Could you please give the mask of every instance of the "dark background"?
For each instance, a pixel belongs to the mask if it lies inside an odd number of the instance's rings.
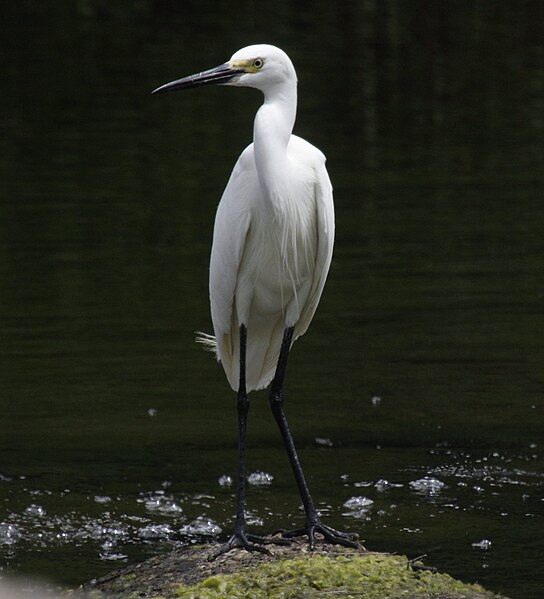
[[[432,1],[292,2],[67,1],[2,3],[0,141],[0,572],[44,577],[55,583],[74,584],[194,539],[185,526],[200,516],[214,520],[226,534],[232,525],[233,489],[218,486],[217,476],[236,473],[236,429],[234,399],[219,365],[193,343],[195,330],[211,331],[207,301],[207,272],[214,211],[234,162],[251,137],[253,116],[262,98],[253,90],[211,88],[152,98],[150,91],[164,82],[223,63],[243,45],[265,42],[281,46],[291,57],[299,75],[299,114],[294,131],[324,151],[335,190],[338,241],[328,283],[310,332],[294,346],[287,384],[287,410],[311,486],[325,518],[335,526],[360,532],[368,548],[417,555],[454,575],[520,598],[537,597],[543,584],[541,562],[544,323],[544,5],[539,2]],[[300,522],[299,499],[264,394],[255,394],[250,419],[249,468],[274,474],[273,485],[249,492],[249,506],[262,532]],[[371,511],[354,515],[341,506],[353,495],[365,495],[375,500]],[[419,491],[408,484],[429,475],[446,484],[435,495]],[[381,491],[374,484],[382,478],[397,485]],[[318,446],[315,437],[330,439],[333,447]],[[491,540],[487,551],[472,545]]]

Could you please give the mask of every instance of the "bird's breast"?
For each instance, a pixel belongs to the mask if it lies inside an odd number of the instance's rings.
[[[312,202],[302,201],[296,204],[284,195],[272,199],[265,208],[261,207],[253,212],[244,250],[237,289],[238,299],[257,307],[261,314],[284,312],[295,302],[294,313],[299,313],[305,300],[303,291],[309,287],[314,274],[317,248],[317,232],[315,218],[315,207]]]

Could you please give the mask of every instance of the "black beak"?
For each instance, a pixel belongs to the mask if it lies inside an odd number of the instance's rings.
[[[226,84],[237,76],[245,72],[243,69],[232,68],[227,62],[217,67],[207,70],[203,72],[186,77],[167,83],[159,87],[152,92],[154,94],[193,88],[213,84]]]

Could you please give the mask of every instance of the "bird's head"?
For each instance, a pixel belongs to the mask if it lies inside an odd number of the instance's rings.
[[[251,87],[261,90],[265,93],[276,86],[288,83],[296,84],[296,74],[291,61],[285,52],[275,46],[264,44],[259,44],[246,47],[236,52],[229,61],[219,66],[163,85],[153,91],[153,93],[160,93],[185,89],[214,84]]]

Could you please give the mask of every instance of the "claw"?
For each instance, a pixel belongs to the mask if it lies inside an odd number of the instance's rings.
[[[259,552],[270,555],[270,552],[265,547],[258,544],[257,539],[254,535],[247,535],[242,532],[235,532],[227,542],[220,547],[208,557],[208,561],[213,561],[218,557],[230,551],[235,548],[241,548],[251,552]]]
[[[304,535],[308,535],[309,545],[310,549],[314,550],[316,539],[316,533],[321,534],[327,543],[340,545],[353,548],[362,548],[361,544],[357,542],[358,537],[357,533],[348,533],[339,531],[321,523],[319,520],[314,522],[308,522],[304,528],[292,530],[287,530],[281,529],[277,532],[281,534],[283,538],[290,539]]]
[[[287,539],[279,538],[275,539],[246,533],[246,532],[235,531],[229,540],[208,557],[208,561],[213,561],[218,557],[236,548],[240,548],[250,552],[258,552],[271,555],[271,552],[265,547],[262,545],[269,544],[285,545],[290,543]]]
[[[333,544],[338,544],[349,547],[358,548],[362,546],[357,541],[358,537],[357,533],[346,533],[332,528],[326,525],[319,523],[315,528],[315,530],[321,533],[327,541]]]

